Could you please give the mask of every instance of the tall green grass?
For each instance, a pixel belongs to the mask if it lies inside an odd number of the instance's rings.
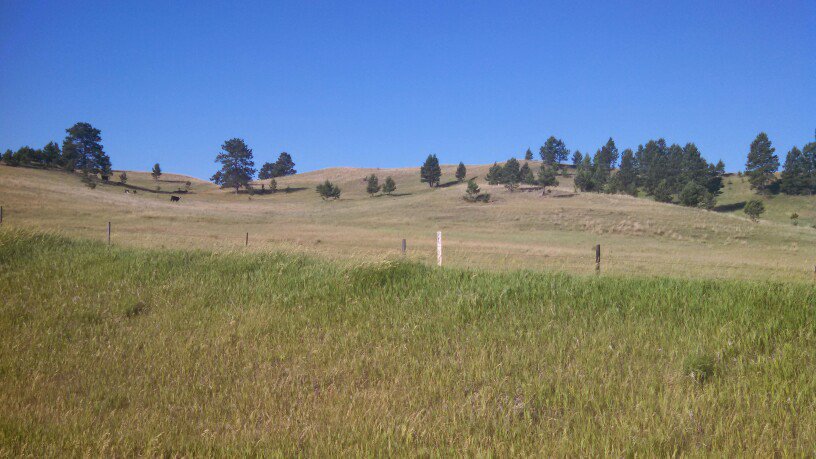
[[[437,454],[554,455],[815,454],[816,440],[816,293],[809,284],[588,277],[526,272],[496,273],[432,268],[399,260],[351,268],[301,256],[124,249],[40,234],[4,230],[0,238],[0,456],[127,455],[433,455]]]

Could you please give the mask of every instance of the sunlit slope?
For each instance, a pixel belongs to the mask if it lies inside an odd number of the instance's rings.
[[[473,204],[462,201],[465,185],[454,182],[454,165],[443,166],[442,187],[433,189],[420,182],[418,168],[388,169],[331,168],[277,179],[278,193],[258,195],[237,194],[197,179],[167,174],[155,182],[148,173],[128,172],[129,183],[144,188],[160,187],[162,193],[125,194],[123,186],[101,185],[92,190],[82,184],[76,174],[0,166],[0,203],[5,209],[4,224],[58,231],[74,236],[105,239],[107,221],[113,222],[113,243],[151,247],[205,248],[220,250],[297,250],[344,260],[369,260],[398,255],[401,238],[408,239],[409,256],[429,262],[435,261],[435,232],[444,231],[444,264],[495,269],[530,268],[591,274],[594,270],[594,244],[603,245],[602,274],[693,276],[811,280],[816,262],[816,231],[809,226],[814,221],[813,198],[778,196],[766,199],[767,217],[757,224],[744,218],[738,204],[753,196],[740,178],[732,175],[719,204],[735,204],[731,213],[707,211],[654,202],[649,199],[574,192],[571,177],[559,177],[560,184],[555,193],[542,197],[540,192],[507,192],[503,187],[486,185],[484,177],[490,165],[468,166],[468,177],[475,177],[482,188],[494,197],[490,204]],[[367,196],[363,178],[372,173],[395,178],[398,188],[394,196]],[[329,178],[344,190],[340,201],[322,201],[314,190],[316,184]],[[188,179],[192,184],[179,203],[171,203],[167,192],[185,188]],[[801,216],[799,226],[792,226],[788,217],[793,210]],[[251,244],[244,248],[247,231]]]

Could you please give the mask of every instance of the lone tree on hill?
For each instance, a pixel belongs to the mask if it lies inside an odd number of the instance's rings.
[[[525,153],[524,159],[527,161],[529,161],[533,160],[533,154],[530,148],[528,148]]]
[[[279,177],[296,174],[297,171],[294,168],[295,164],[290,155],[286,152],[282,152],[274,163],[265,162],[261,168],[259,175],[259,179],[266,179]]]
[[[109,177],[111,169],[110,159],[103,149],[101,142],[101,130],[94,128],[90,123],[80,122],[70,128],[66,129],[67,135],[63,142],[63,156],[66,169],[73,171],[79,169],[85,174],[101,174]]]
[[[382,190],[385,194],[390,195],[395,191],[396,191],[397,187],[395,182],[391,176],[387,176],[385,180],[383,185]]]
[[[122,171],[119,176],[119,179],[120,183],[125,184],[127,183],[128,178],[127,173],[126,171]]]
[[[378,178],[375,174],[371,174],[366,180],[367,181],[366,192],[372,196],[380,192],[381,188],[379,184]]]
[[[772,146],[771,142],[766,134],[762,131],[751,144],[749,153],[747,158],[745,175],[746,173],[752,189],[756,189],[760,193],[766,193],[769,187],[773,182],[775,178],[774,173],[779,169],[779,162],[778,157],[774,154],[775,150]]]
[[[456,169],[455,176],[458,181],[461,182],[463,181],[467,174],[465,165],[461,162],[460,162]]]
[[[221,170],[217,171],[210,180],[223,188],[235,188],[236,194],[241,187],[247,188],[255,173],[252,150],[246,145],[243,139],[234,138],[223,142],[225,143],[221,146],[222,152],[217,155],[215,161],[221,164]]]
[[[750,200],[745,204],[744,211],[746,215],[748,215],[751,220],[756,221],[758,220],[760,215],[765,211],[764,205],[762,201],[756,200]]]
[[[323,183],[317,185],[316,190],[317,192],[324,200],[335,199],[335,200],[340,198],[341,192],[340,188],[332,183],[328,179]]]
[[[157,163],[153,166],[151,174],[154,180],[158,181],[162,173],[159,163]]]
[[[441,178],[441,169],[436,155],[429,155],[420,170],[421,182],[428,183],[431,188],[438,186]]]

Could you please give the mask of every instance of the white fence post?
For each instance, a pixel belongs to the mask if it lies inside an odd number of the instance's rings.
[[[442,266],[442,232],[438,230],[437,235],[437,262],[438,266]]]

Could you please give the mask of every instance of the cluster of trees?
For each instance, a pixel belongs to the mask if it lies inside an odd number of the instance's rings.
[[[220,163],[221,167],[209,180],[223,188],[235,188],[237,194],[240,188],[251,189],[251,182],[256,172],[252,149],[248,147],[244,140],[239,138],[233,138],[224,142],[221,147],[221,151],[216,157],[215,162]],[[277,184],[274,178],[289,175],[296,174],[294,161],[288,153],[282,152],[276,162],[272,163],[267,162],[262,166],[259,176],[260,180],[272,178],[269,190],[274,192],[277,188]]]
[[[685,206],[711,208],[716,204],[716,198],[721,192],[723,185],[724,165],[721,160],[715,164],[707,163],[694,143],[689,143],[682,147],[676,144],[668,145],[664,139],[651,140],[644,145],[639,146],[636,152],[626,148],[621,155],[612,138],[591,157],[577,152],[572,158],[576,166],[575,185],[579,190],[609,193],[623,193],[636,196],[641,190],[659,202],[676,202]],[[620,162],[617,172],[612,173],[620,158]]]
[[[365,179],[366,185],[366,191],[369,195],[373,196],[377,194],[381,191],[387,195],[391,195],[397,188],[396,184],[391,176],[386,177],[384,183],[380,186],[379,180],[376,174],[372,174]]]
[[[55,142],[50,142],[41,149],[36,149],[26,146],[22,147],[15,152],[7,149],[2,156],[3,162],[10,166],[49,167],[61,168],[68,171],[80,170],[87,177],[98,175],[105,181],[109,179],[112,173],[110,158],[104,151],[101,141],[101,131],[90,124],[85,122],[79,122],[66,130],[67,134],[62,144],[62,148]]]
[[[494,163],[489,170],[486,177],[487,182],[492,185],[501,184],[505,186],[509,191],[513,192],[518,188],[520,184],[535,185],[545,188],[558,185],[558,181],[556,177],[558,166],[551,163],[543,162],[538,172],[538,177],[536,178],[527,162],[522,165],[514,158],[510,158],[505,162],[503,166]]]
[[[758,194],[766,194],[778,191],[791,195],[804,195],[816,193],[816,142],[811,142],[805,145],[801,150],[795,146],[787,153],[782,172],[778,180],[776,174],[779,168],[779,159],[775,153],[775,149],[765,132],[759,134],[751,144],[746,164],[745,173],[752,188],[757,190]]]

